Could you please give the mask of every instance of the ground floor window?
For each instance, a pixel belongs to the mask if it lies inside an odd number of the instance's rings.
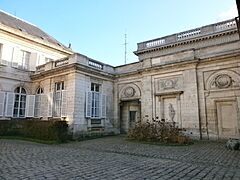
[[[15,92],[14,108],[13,113],[13,117],[25,117],[26,105],[26,90],[22,87],[17,87],[14,92]]]
[[[64,82],[58,82],[56,83],[55,84],[55,92],[53,94],[53,116],[56,117],[66,117],[67,111],[67,91],[65,89]]]

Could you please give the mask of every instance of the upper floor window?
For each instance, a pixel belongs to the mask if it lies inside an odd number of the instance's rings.
[[[92,83],[91,84],[91,91],[98,92],[100,92],[100,84]]]
[[[22,87],[17,87],[14,92],[15,94],[14,108],[13,112],[13,116],[16,117],[25,117],[26,103],[26,90]]]
[[[31,53],[23,50],[21,50],[20,53],[20,58],[19,67],[23,69],[28,69],[29,67],[30,57]]]

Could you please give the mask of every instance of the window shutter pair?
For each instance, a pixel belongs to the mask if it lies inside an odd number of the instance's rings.
[[[87,118],[91,118],[92,112],[92,101],[93,93],[95,92],[90,91],[88,92],[86,92],[86,102],[85,106],[86,104],[85,111],[86,109],[85,115]],[[101,115],[100,113],[100,118],[106,118],[106,95],[104,94],[99,93],[99,97],[100,97],[99,101],[100,105],[99,103],[99,108]]]
[[[13,117],[13,113],[15,97],[15,93],[8,92],[6,98],[6,103],[5,116],[8,117]],[[25,115],[27,117],[34,117],[34,113],[35,99],[35,95],[27,95],[26,100],[26,105],[25,110],[26,108]],[[0,102],[0,116],[1,114],[1,109],[3,110],[3,107],[1,108],[1,104],[4,104],[4,99],[3,101],[1,97]],[[3,94],[1,91],[0,95],[4,96],[6,95],[4,94],[5,95],[1,95]]]

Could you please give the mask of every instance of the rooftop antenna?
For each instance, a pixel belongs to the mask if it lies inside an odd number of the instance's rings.
[[[125,61],[125,65],[127,62],[127,35],[125,31],[125,41],[124,45],[125,49],[125,57],[124,55]]]

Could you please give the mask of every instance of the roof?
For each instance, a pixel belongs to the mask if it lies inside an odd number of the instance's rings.
[[[37,26],[30,23],[15,16],[1,10],[0,11],[0,23],[11,28],[17,29],[18,30],[22,32],[41,39],[48,42],[61,47],[68,50],[71,50],[51,36],[39,28]]]

